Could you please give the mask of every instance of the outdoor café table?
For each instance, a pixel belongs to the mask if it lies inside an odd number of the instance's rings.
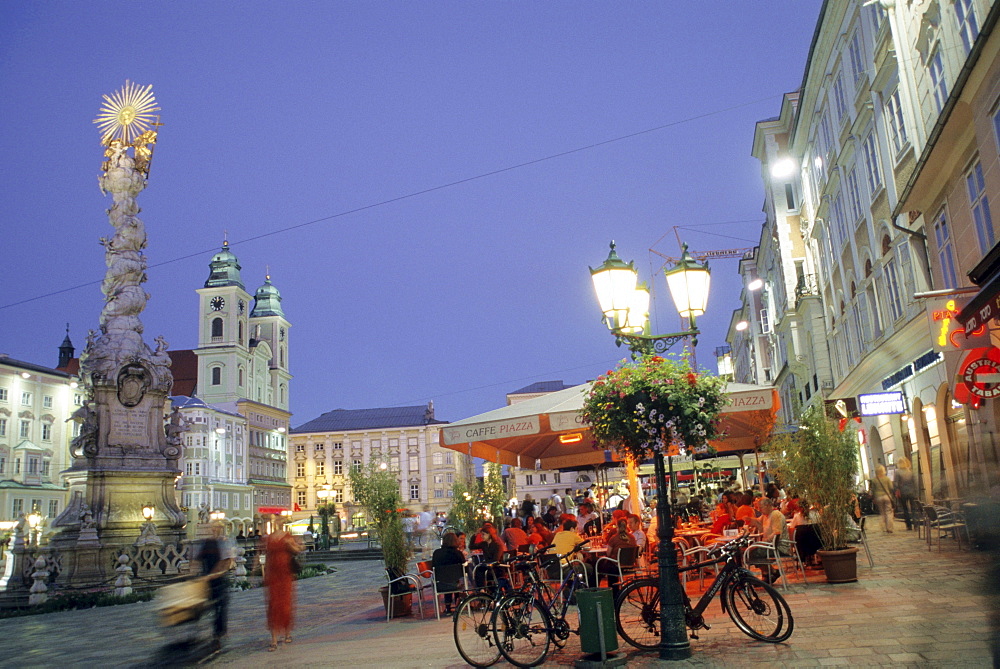
[[[702,536],[711,533],[709,529],[681,529],[674,532],[675,536],[684,537],[696,545],[700,545]]]

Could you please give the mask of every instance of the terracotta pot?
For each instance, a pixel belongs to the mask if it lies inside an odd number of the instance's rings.
[[[836,583],[857,582],[857,554],[859,550],[856,546],[843,549],[830,551],[822,550],[817,552],[821,559],[827,578],[827,582]]]
[[[412,593],[406,593],[399,596],[395,596],[391,599],[392,605],[392,610],[389,617],[393,618],[412,615]],[[379,589],[382,598],[384,607],[388,610],[389,606],[388,586],[384,586]]]

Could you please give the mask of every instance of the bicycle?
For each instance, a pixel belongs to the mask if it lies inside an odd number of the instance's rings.
[[[467,594],[456,607],[453,617],[453,634],[456,646],[463,660],[475,667],[488,667],[499,661],[501,654],[495,642],[491,626],[492,616],[497,604],[505,597],[513,593],[514,589],[509,580],[500,576],[496,571],[504,564],[499,561],[483,566],[492,573],[492,587]]]
[[[525,585],[523,589],[505,597],[497,606],[492,615],[491,626],[496,645],[504,659],[518,667],[531,667],[544,662],[553,644],[561,648],[572,634],[580,631],[572,629],[565,618],[581,580],[581,574],[571,567],[557,590],[553,591],[538,575],[538,566],[533,558],[515,558],[514,567],[525,574]],[[557,557],[561,560],[567,560],[582,549],[590,540],[586,540],[575,545],[573,549],[564,555]]]
[[[709,588],[693,608],[686,592],[682,589],[686,625],[691,631],[691,638],[697,639],[696,630],[711,628],[704,620],[703,614],[710,602],[719,594],[723,609],[742,632],[756,640],[773,643],[783,642],[792,635],[794,623],[791,610],[782,596],[768,584],[756,578],[741,562],[741,552],[750,542],[749,536],[745,534],[736,539],[714,549],[718,557],[679,569],[684,572],[722,563],[726,563]],[[658,649],[660,640],[660,603],[659,578],[647,577],[634,580],[624,588],[617,598],[615,608],[617,629],[622,638],[635,647],[646,650]]]

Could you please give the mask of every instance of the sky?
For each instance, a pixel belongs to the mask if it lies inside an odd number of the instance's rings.
[[[540,380],[584,383],[628,357],[602,324],[588,269],[602,264],[613,239],[623,260],[635,260],[641,280],[652,281],[654,332],[683,330],[660,271],[667,256],[679,256],[678,235],[695,251],[751,247],[759,240],[764,196],[759,163],[750,155],[755,122],[778,115],[782,94],[799,88],[821,0],[678,2],[334,2],[0,2],[0,155],[3,159],[0,199],[0,354],[54,367],[67,322],[79,354],[88,330],[98,328],[104,261],[98,239],[112,231],[97,183],[103,150],[94,120],[103,99],[128,81],[153,85],[162,120],[147,188],[138,198],[148,235],[149,302],[142,316],[147,343],[161,333],[175,350],[197,347],[198,297],[212,256],[227,235],[251,294],[269,271],[289,321],[291,423],[295,427],[331,410],[434,404],[438,419],[455,421],[505,405],[505,394]],[[712,290],[697,349],[699,365],[711,368],[741,294],[737,259],[712,261]]]

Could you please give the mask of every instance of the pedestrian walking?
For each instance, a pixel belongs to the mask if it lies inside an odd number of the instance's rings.
[[[886,474],[886,468],[881,464],[876,467],[876,477],[870,480],[871,489],[871,493],[879,510],[883,523],[885,532],[892,533],[894,516],[893,505],[893,484]]]
[[[912,464],[908,458],[902,457],[896,461],[895,485],[897,498],[901,508],[907,530],[913,530],[914,520],[911,516],[911,505],[916,502],[916,480],[912,470]]]
[[[266,588],[267,610],[267,625],[272,637],[268,650],[275,651],[279,642],[292,643],[291,630],[293,626],[293,616],[295,593],[294,583],[296,570],[294,564],[297,555],[302,549],[289,532],[281,528],[268,535],[265,542],[266,556],[264,576],[264,584]]]
[[[223,639],[227,632],[229,593],[227,574],[234,564],[234,553],[231,546],[225,537],[223,524],[216,521],[211,527],[211,535],[201,541],[195,560],[201,573],[208,582],[212,604],[214,611],[212,650],[219,650]]]

